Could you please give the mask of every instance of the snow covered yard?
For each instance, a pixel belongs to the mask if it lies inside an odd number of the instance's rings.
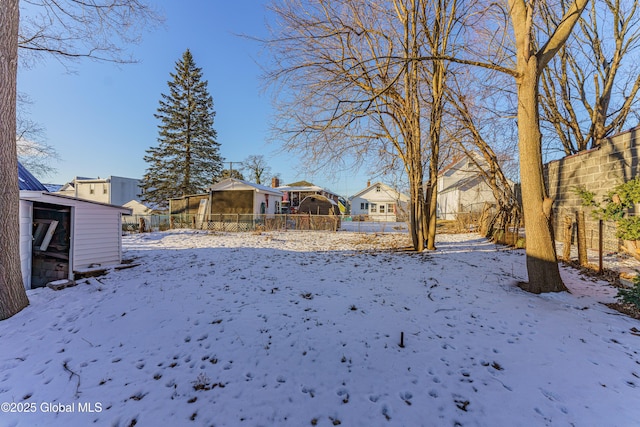
[[[0,382],[0,426],[391,426],[640,426],[640,322],[621,315],[599,303],[612,301],[616,291],[604,283],[581,278],[575,270],[563,270],[563,278],[574,293],[537,296],[522,292],[515,284],[526,277],[524,252],[503,249],[473,235],[441,235],[437,252],[418,254],[388,249],[408,246],[407,235],[312,232],[213,234],[178,231],[125,236],[126,255],[142,265],[81,282],[78,286],[60,291],[40,289],[29,292],[31,306],[12,318],[0,323]]]

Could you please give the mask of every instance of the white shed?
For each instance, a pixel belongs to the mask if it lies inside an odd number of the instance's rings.
[[[45,286],[49,282],[62,279],[74,279],[76,273],[89,269],[117,265],[122,262],[122,215],[131,213],[130,209],[118,206],[99,203],[44,191],[20,190],[20,249],[23,279],[27,289]]]

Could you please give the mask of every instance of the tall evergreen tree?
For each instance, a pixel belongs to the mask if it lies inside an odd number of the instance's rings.
[[[158,146],[149,149],[144,159],[149,165],[142,181],[143,199],[161,206],[166,206],[167,199],[202,192],[221,175],[223,166],[215,131],[213,127],[215,112],[213,108],[213,100],[207,89],[208,82],[202,79],[201,68],[197,67],[188,48],[175,66],[175,73],[170,73],[172,80],[168,82],[169,94],[161,94],[160,106],[154,116],[160,120],[159,129]]]

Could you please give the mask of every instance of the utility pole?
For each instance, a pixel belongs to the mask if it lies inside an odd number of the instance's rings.
[[[234,163],[242,165],[242,162],[237,162],[229,161],[229,177],[232,178],[233,178],[233,173],[232,175],[233,169],[233,165]]]

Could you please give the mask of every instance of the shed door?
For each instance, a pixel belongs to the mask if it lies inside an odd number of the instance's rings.
[[[71,237],[71,208],[66,206],[38,203],[33,203],[33,228],[31,288],[45,287],[49,282],[69,278]]]

